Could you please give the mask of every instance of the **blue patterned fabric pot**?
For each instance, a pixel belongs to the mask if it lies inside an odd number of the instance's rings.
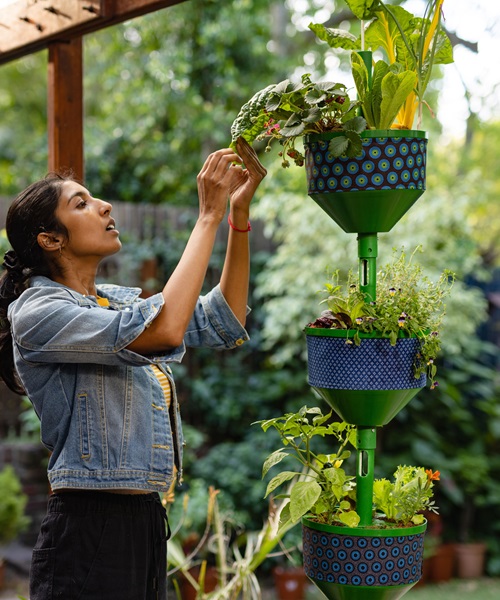
[[[308,363],[308,382],[313,388],[337,413],[346,422],[361,426],[382,426],[390,422],[399,411],[405,406],[426,383],[425,372],[417,379],[414,375],[414,367],[420,347],[420,340],[416,338],[400,338],[393,347],[388,338],[362,337],[360,345],[356,346],[347,336],[353,337],[354,332],[316,328],[306,328]]]
[[[378,232],[389,231],[423,193],[426,186],[426,162],[427,140],[423,131],[386,130],[376,131],[367,130],[361,134],[362,142],[362,153],[354,158],[334,157],[329,150],[330,139],[343,135],[341,131],[310,135],[305,138],[305,163],[309,196],[347,232]]]
[[[303,518],[303,543],[304,569],[308,577],[323,591],[333,584],[337,586],[380,588],[398,588],[403,586],[405,592],[420,579],[422,572],[423,549],[426,524],[407,528],[380,529],[368,528],[351,528],[325,525]]]
[[[424,373],[419,379],[415,378],[413,369],[420,346],[420,341],[416,338],[399,339],[394,347],[387,338],[363,338],[359,346],[347,342],[347,331],[335,331],[337,337],[310,335],[311,329],[308,329],[307,342],[308,364],[308,381],[311,386],[339,389],[370,390],[391,390],[423,387],[427,379]],[[333,331],[316,329],[315,333],[326,331]]]

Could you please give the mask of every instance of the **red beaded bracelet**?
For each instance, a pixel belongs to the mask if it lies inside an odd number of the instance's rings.
[[[247,232],[251,231],[252,228],[251,227],[250,221],[248,221],[248,225],[247,229],[242,229],[236,228],[232,222],[229,213],[228,216],[228,223],[231,228],[235,231],[240,232]]]

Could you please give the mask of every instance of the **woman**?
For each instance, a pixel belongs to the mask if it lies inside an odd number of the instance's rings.
[[[121,244],[109,203],[93,197],[87,189],[72,179],[50,176],[31,185],[18,196],[9,209],[5,226],[12,249],[4,257],[5,271],[0,281],[0,374],[12,389],[29,396],[41,421],[41,439],[51,452],[47,473],[53,492],[33,555],[30,582],[31,600],[65,599],[108,600],[166,598],[166,516],[157,493],[169,490],[176,472],[181,479],[182,437],[174,384],[168,363],[182,359],[186,346],[206,346],[219,349],[234,348],[249,338],[244,328],[247,309],[249,262],[249,206],[254,193],[266,173],[250,146],[240,138],[236,145],[238,154],[229,148],[210,154],[198,176],[199,215],[183,255],[161,293],[144,300],[137,297],[139,290],[117,286],[96,286],[95,279],[100,260],[119,251]],[[200,294],[218,227],[226,213],[228,196],[230,226],[226,257],[219,285],[203,298]]]

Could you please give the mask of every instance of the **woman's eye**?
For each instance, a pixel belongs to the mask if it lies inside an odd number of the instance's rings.
[[[86,200],[82,200],[78,203],[77,207],[79,208],[83,208],[87,205],[87,201]]]

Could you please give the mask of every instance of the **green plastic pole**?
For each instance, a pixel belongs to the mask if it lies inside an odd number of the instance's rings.
[[[356,501],[357,511],[360,517],[359,527],[372,525],[373,500],[374,466],[375,461],[374,457],[376,445],[376,428],[358,426],[357,431],[357,462],[356,485]]]
[[[376,300],[376,272],[377,270],[376,261],[378,254],[378,239],[376,233],[358,233],[358,239],[359,274],[360,290],[365,294],[365,301],[368,303]]]

